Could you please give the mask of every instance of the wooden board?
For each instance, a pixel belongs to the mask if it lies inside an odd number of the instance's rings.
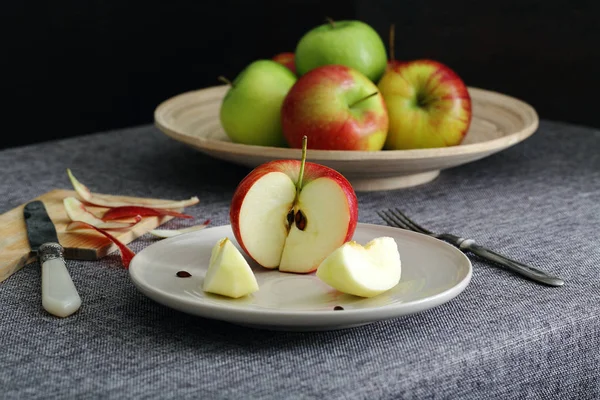
[[[74,191],[66,190],[53,190],[34,199],[43,201],[50,217],[55,225],[60,243],[65,249],[65,257],[70,258],[88,260],[94,260],[118,250],[117,246],[98,232],[91,230],[85,230],[74,232],[66,232],[65,229],[70,221],[63,206],[63,199],[70,196],[78,197]],[[24,203],[0,216],[0,282],[5,280],[25,265],[36,260],[30,254],[30,247],[27,236],[23,213]],[[125,244],[129,243],[172,218],[166,215],[165,217],[145,217],[131,229],[120,231],[115,230],[110,233]],[[150,205],[159,203],[165,200],[105,195],[100,195],[105,198],[133,202],[140,202]],[[98,216],[107,208],[89,206],[85,206]]]

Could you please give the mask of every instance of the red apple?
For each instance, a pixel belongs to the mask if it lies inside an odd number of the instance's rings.
[[[295,74],[296,74],[295,60],[295,54],[291,52],[283,52],[285,53],[280,53],[273,57],[272,60],[277,62],[285,66],[289,69]]]
[[[230,209],[230,221],[234,235],[243,250],[256,262],[266,268],[298,273],[307,273],[316,270],[322,260],[337,248],[351,239],[355,230],[358,216],[357,199],[351,184],[338,172],[326,166],[305,161],[305,148],[302,161],[294,160],[276,160],[258,166],[241,181],[234,194]]]
[[[360,150],[371,151],[382,150],[388,130],[388,116],[385,103],[375,84],[360,72],[346,66],[338,65],[326,65],[312,70],[301,77],[292,87],[284,100],[281,113],[284,136],[290,147],[299,148],[302,144],[302,136],[307,135],[310,149],[339,150]]]
[[[439,62],[431,60],[415,60],[390,64],[388,69],[377,85],[386,102],[389,118],[389,128],[385,148],[394,150],[453,146],[461,143],[469,128],[472,116],[471,101],[467,87],[458,75],[447,66]]]

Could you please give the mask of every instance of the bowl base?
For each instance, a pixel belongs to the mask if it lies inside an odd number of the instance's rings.
[[[439,176],[441,170],[435,170],[422,173],[418,173],[409,175],[396,176],[383,178],[354,178],[351,176],[346,176],[352,185],[355,191],[364,191],[362,192],[372,191],[389,190],[407,188],[427,183],[433,180]]]

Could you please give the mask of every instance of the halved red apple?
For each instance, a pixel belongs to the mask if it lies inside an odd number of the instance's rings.
[[[351,184],[338,172],[328,167],[318,164],[306,162],[306,136],[303,141],[302,160],[277,160],[263,164],[256,168],[240,182],[234,194],[230,209],[230,220],[235,237],[246,253],[259,264],[266,268],[277,268],[281,271],[300,273],[313,272],[325,257],[344,243],[351,239],[355,230],[358,216],[357,198]]]
[[[85,201],[90,204],[109,208],[127,206],[136,206],[147,207],[148,204],[133,203],[129,202],[117,201],[94,196],[90,190],[83,184],[75,178],[70,169],[67,169],[68,176],[77,194]],[[152,208],[159,209],[179,209],[197,204],[200,200],[195,196],[187,200],[174,201],[157,204],[151,204]]]
[[[74,197],[68,197],[63,200],[63,204],[67,214],[72,221],[80,221],[101,229],[125,229],[130,228],[139,222],[143,218],[139,215],[136,215],[133,222],[106,222],[92,214],[84,205],[84,204]]]

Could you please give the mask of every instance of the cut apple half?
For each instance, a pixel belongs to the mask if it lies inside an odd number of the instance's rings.
[[[279,160],[268,162],[256,168],[240,182],[233,196],[230,211],[230,220],[235,237],[247,254],[261,266],[286,272],[305,273],[314,271],[325,257],[344,243],[351,239],[356,227],[358,212],[356,195],[350,183],[338,172],[323,165],[306,162],[306,137],[303,144],[302,160]]]
[[[390,237],[380,237],[372,240],[364,246],[354,241],[347,242],[333,252],[319,265],[316,274],[322,281],[341,292],[362,297],[373,297],[389,290],[399,283],[401,275],[401,259],[395,240]]]
[[[259,290],[259,287],[255,275],[244,257],[228,238],[223,238],[216,243],[212,250],[208,269],[203,282],[202,290],[206,292],[217,294],[233,298],[239,298],[255,292]]]
[[[207,220],[202,224],[180,229],[155,229],[148,232],[152,235],[161,238],[168,238],[181,235],[181,234],[188,233],[201,230],[205,228],[210,224],[210,220]]]
[[[98,206],[110,208],[128,206],[136,206],[147,207],[149,204],[145,204],[130,202],[126,202],[106,199],[93,195],[91,191],[86,186],[76,179],[70,169],[67,169],[67,173],[73,187],[76,192],[85,202]],[[150,205],[156,209],[179,209],[197,204],[200,200],[195,196],[187,200],[177,201],[173,201]]]
[[[136,215],[133,222],[106,222],[92,214],[84,205],[81,201],[73,197],[68,197],[63,199],[63,204],[68,217],[73,221],[77,221],[84,222],[97,228],[104,229],[125,229],[130,228],[142,220],[142,216]]]

